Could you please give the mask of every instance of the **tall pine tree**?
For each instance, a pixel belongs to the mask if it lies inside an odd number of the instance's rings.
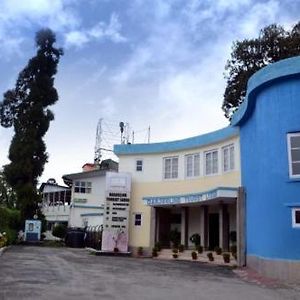
[[[60,58],[63,53],[62,49],[53,47],[56,40],[55,34],[49,29],[44,29],[37,32],[35,40],[37,49],[36,55],[30,59],[26,67],[20,72],[14,89],[9,90],[4,94],[4,98],[0,105],[0,121],[2,126],[7,127],[14,127],[14,135],[10,146],[9,153],[10,164],[4,166],[4,174],[7,181],[17,195],[17,204],[21,211],[22,219],[32,218],[34,214],[38,211],[38,204],[40,200],[37,190],[38,177],[42,175],[48,156],[46,152],[46,146],[43,138],[49,127],[50,123],[54,118],[53,113],[47,108],[58,100],[58,95],[54,85],[54,76],[57,72],[57,68]]]

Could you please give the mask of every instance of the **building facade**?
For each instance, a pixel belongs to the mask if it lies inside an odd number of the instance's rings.
[[[249,81],[246,100],[234,118],[232,123],[240,128],[242,184],[245,188],[247,195],[246,215],[247,223],[246,231],[247,243],[247,264],[267,275],[279,278],[300,281],[300,57],[295,57],[272,64],[256,73]]]
[[[232,236],[237,235],[238,265],[246,264],[269,276],[294,281],[300,281],[300,94],[300,57],[295,57],[267,66],[252,76],[248,83],[247,94],[244,102],[235,114],[229,127],[207,134],[179,141],[151,144],[115,145],[114,152],[119,158],[119,170],[132,173],[132,185],[129,238],[129,244],[133,250],[140,246],[150,250],[158,240],[166,247],[170,246],[170,233],[176,229],[180,234],[180,241],[187,247],[192,246],[189,237],[195,233],[199,234],[204,248],[213,249],[216,245],[226,250],[233,242]]]
[[[193,247],[190,237],[194,234],[199,234],[202,246],[206,249],[212,249],[220,247],[226,250],[236,241],[229,238],[237,234],[237,216],[239,212],[237,208],[237,200],[241,183],[240,176],[240,157],[239,134],[238,128],[230,127],[204,135],[178,141],[152,144],[116,145],[115,152],[119,158],[119,172],[131,172],[132,178],[129,243],[134,252],[139,246],[150,251],[156,242],[160,242],[163,247],[170,247],[170,239],[174,231],[178,231],[180,243],[188,247]]]

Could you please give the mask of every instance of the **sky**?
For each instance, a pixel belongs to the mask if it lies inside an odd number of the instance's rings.
[[[300,1],[280,0],[257,1],[253,0],[73,0],[0,0],[0,90],[1,96],[8,89],[13,88],[19,72],[25,67],[29,59],[35,55],[34,35],[39,29],[49,27],[56,33],[58,47],[64,48],[64,55],[61,59],[55,81],[55,86],[59,95],[59,100],[51,109],[56,115],[45,137],[49,159],[40,182],[53,178],[62,184],[61,175],[81,171],[82,164],[93,161],[96,136],[96,129],[99,119],[102,118],[103,138],[101,146],[106,147],[119,141],[118,125],[120,121],[129,122],[130,132],[135,131],[134,143],[147,143],[147,129],[150,125],[150,142],[168,141],[185,138],[216,130],[229,125],[221,109],[226,82],[224,78],[224,67],[230,55],[233,41],[256,37],[260,29],[272,23],[278,23],[288,29],[299,21]],[[0,127],[0,166],[9,163],[7,156],[13,130]],[[109,152],[105,152],[103,157],[109,156]]]

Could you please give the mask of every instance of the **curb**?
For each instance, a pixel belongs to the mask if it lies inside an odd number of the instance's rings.
[[[9,246],[5,246],[5,247],[0,248],[0,258],[4,252],[9,248]]]

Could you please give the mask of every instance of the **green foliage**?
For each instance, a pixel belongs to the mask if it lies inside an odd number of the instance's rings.
[[[217,255],[221,255],[222,253],[222,249],[219,247],[215,247],[214,251],[215,251]]]
[[[201,238],[199,234],[197,233],[193,234],[190,238],[190,240],[195,246],[195,247],[199,246],[201,242]]]
[[[16,196],[9,184],[8,184],[6,179],[3,173],[3,171],[0,171],[0,205],[6,207],[11,208],[16,207]]]
[[[67,233],[67,228],[66,226],[62,224],[59,224],[55,226],[54,227],[52,231],[53,236],[63,239],[64,239]]]
[[[54,33],[49,29],[43,29],[36,34],[36,43],[37,51],[36,56],[30,59],[26,67],[20,72],[14,89],[9,90],[4,94],[4,98],[0,105],[0,122],[3,127],[14,127],[14,135],[12,139],[9,151],[9,155],[10,163],[4,167],[4,174],[7,181],[16,193],[18,205],[21,211],[22,220],[32,218],[38,209],[38,204],[41,200],[37,192],[36,186],[38,181],[38,177],[42,175],[43,170],[48,157],[45,144],[43,138],[49,127],[50,123],[54,118],[54,114],[47,108],[58,100],[58,95],[54,85],[54,78],[62,51],[53,46],[56,40]]]
[[[17,237],[17,233],[21,226],[20,217],[20,211],[19,211],[15,209],[11,209],[3,207],[0,207],[0,233],[5,232],[6,234],[7,244],[12,244],[16,242]]]
[[[152,250],[152,255],[153,257],[157,257],[158,255],[158,251],[156,247],[155,246]]]
[[[180,231],[179,233],[176,227],[175,229],[170,231],[169,235],[169,239],[173,244],[174,247],[178,247],[178,246],[180,242]]]
[[[197,247],[196,245],[196,249],[199,254],[203,253],[203,246],[198,245]]]
[[[161,244],[160,242],[156,242],[155,244],[155,248],[156,248],[158,252],[161,251],[161,247],[162,249]]]
[[[246,90],[248,79],[256,72],[265,66],[271,63],[290,57],[300,55],[300,21],[290,31],[286,31],[282,26],[275,24],[270,25],[262,29],[259,34],[258,38],[248,39],[241,41],[237,41],[233,43],[231,57],[227,62],[225,68],[225,77],[227,81],[222,108],[227,118],[231,118],[233,114],[239,106],[244,100],[246,94]]]
[[[142,256],[143,254],[143,247],[138,247],[137,254],[138,252],[138,255]]]
[[[230,261],[230,253],[226,252],[224,252],[223,255],[223,259],[225,263],[229,263]]]
[[[179,252],[184,252],[185,249],[184,245],[180,244],[178,247]]]

